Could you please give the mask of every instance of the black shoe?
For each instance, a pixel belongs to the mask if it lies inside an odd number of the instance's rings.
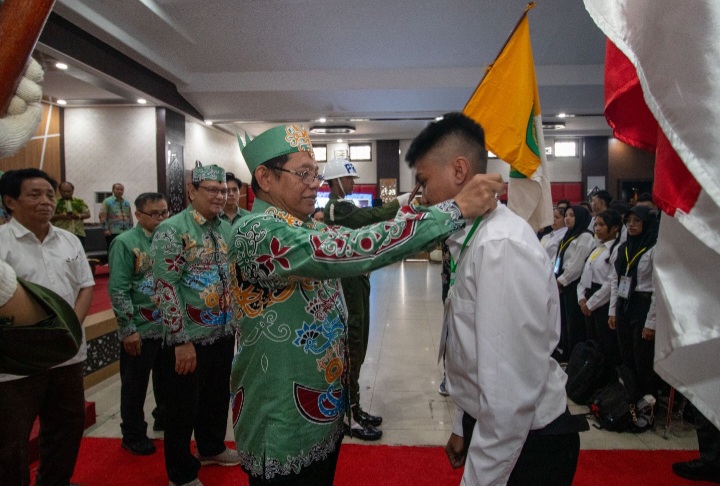
[[[370,425],[364,425],[358,424],[352,428],[346,424],[344,424],[344,431],[346,435],[360,440],[367,441],[374,441],[379,440],[382,436],[382,431],[381,431]]]
[[[382,417],[370,415],[358,406],[352,408],[352,414],[354,421],[364,426],[368,426],[377,427],[381,425],[383,421]]]
[[[129,451],[133,454],[138,455],[150,455],[156,452],[156,447],[149,438],[145,437],[140,439],[132,441],[127,440],[123,439],[121,444],[123,448]]]
[[[683,478],[693,480],[720,483],[720,466],[707,463],[699,459],[690,461],[674,463],[671,468],[675,474]]]

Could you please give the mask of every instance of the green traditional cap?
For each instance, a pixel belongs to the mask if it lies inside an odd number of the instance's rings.
[[[241,151],[251,173],[254,173],[256,168],[265,162],[279,156],[302,151],[309,152],[314,157],[313,150],[308,133],[305,128],[299,125],[291,124],[292,125],[277,126],[266,131],[251,140],[246,134],[244,142],[239,135],[237,136]]]
[[[226,182],[226,174],[224,169],[216,165],[203,166],[196,160],[196,166],[192,172],[192,182],[194,183],[204,181],[211,181]]]

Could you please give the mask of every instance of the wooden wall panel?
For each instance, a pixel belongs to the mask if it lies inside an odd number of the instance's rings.
[[[4,171],[25,168],[41,168],[52,177],[59,181],[61,180],[61,156],[60,109],[56,106],[43,103],[43,116],[34,136],[18,153],[12,156],[0,159],[0,170]],[[43,146],[45,142],[45,151],[43,157]],[[48,126],[48,116],[51,118]]]

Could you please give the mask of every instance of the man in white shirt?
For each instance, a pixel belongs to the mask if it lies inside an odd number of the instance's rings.
[[[40,435],[40,463],[37,474],[35,486],[67,486],[73,472],[83,432],[85,416],[83,378],[83,362],[86,358],[87,348],[83,337],[83,343],[75,357],[51,369],[27,376],[0,374],[0,476],[5,484],[29,484],[28,442],[34,419],[39,415],[41,420]],[[0,227],[0,258],[11,266],[18,276],[54,291],[72,307],[81,324],[90,308],[94,283],[89,264],[79,240],[72,233],[52,226],[50,222],[55,210],[55,190],[58,184],[45,173],[36,169],[23,169],[6,172],[0,180],[0,196],[12,218],[11,222]]]
[[[445,308],[444,327],[446,342],[441,344],[441,353],[445,351],[447,388],[458,408],[446,451],[453,467],[465,466],[462,485],[571,485],[579,453],[579,430],[587,427],[587,422],[577,423],[567,411],[564,373],[551,355],[560,337],[559,301],[551,263],[530,225],[499,203],[496,208],[447,239],[451,255],[451,286]],[[451,198],[476,174],[486,172],[487,156],[482,128],[463,114],[453,113],[427,127],[413,142],[406,157],[409,166],[416,169],[416,178],[423,188],[423,198],[429,205]]]

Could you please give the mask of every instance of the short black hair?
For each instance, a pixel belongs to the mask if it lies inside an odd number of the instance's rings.
[[[616,211],[622,216],[624,216],[626,212],[630,209],[630,205],[623,201],[614,201],[609,209],[612,209]]]
[[[74,190],[75,187],[74,186],[71,182],[65,181],[63,181],[59,183],[58,188],[62,186],[63,184],[67,184],[68,185]]]
[[[606,190],[599,190],[593,194],[593,197],[596,197],[604,201],[607,208],[609,208],[610,205],[612,201],[612,195]]]
[[[405,158],[409,168],[413,168],[418,160],[426,155],[434,148],[451,136],[457,136],[478,149],[475,155],[475,162],[487,163],[487,151],[485,147],[484,129],[475,121],[459,112],[453,112],[443,115],[442,119],[431,123],[413,140]]]
[[[564,204],[568,207],[572,206],[571,205],[570,201],[566,199],[562,199],[558,201],[557,200],[556,206],[558,206],[562,204]]]
[[[144,210],[146,204],[154,202],[161,200],[167,200],[163,194],[155,192],[147,192],[141,194],[136,198],[134,202],[136,209],[140,211]]]
[[[242,187],[242,181],[233,174],[235,173],[230,172],[226,172],[226,183],[233,182],[234,182],[238,185],[238,189]]]
[[[57,191],[57,181],[41,170],[33,168],[27,168],[25,169],[11,170],[4,173],[0,178],[0,200],[4,200],[4,197],[7,196],[13,199],[18,199],[21,193],[21,186],[24,181],[30,179],[41,178],[50,183],[54,191]],[[11,210],[5,205],[6,211],[11,215]]]
[[[283,168],[287,162],[289,158],[289,154],[284,154],[271,159],[261,164],[261,165],[265,166],[270,169]],[[251,188],[256,195],[261,190],[257,181],[254,172],[251,181]]]
[[[579,204],[579,205],[584,207],[589,210],[587,211],[592,211],[590,203],[586,201],[581,201]]]
[[[637,198],[637,202],[653,202],[652,194],[645,192],[646,193],[641,193]]]

